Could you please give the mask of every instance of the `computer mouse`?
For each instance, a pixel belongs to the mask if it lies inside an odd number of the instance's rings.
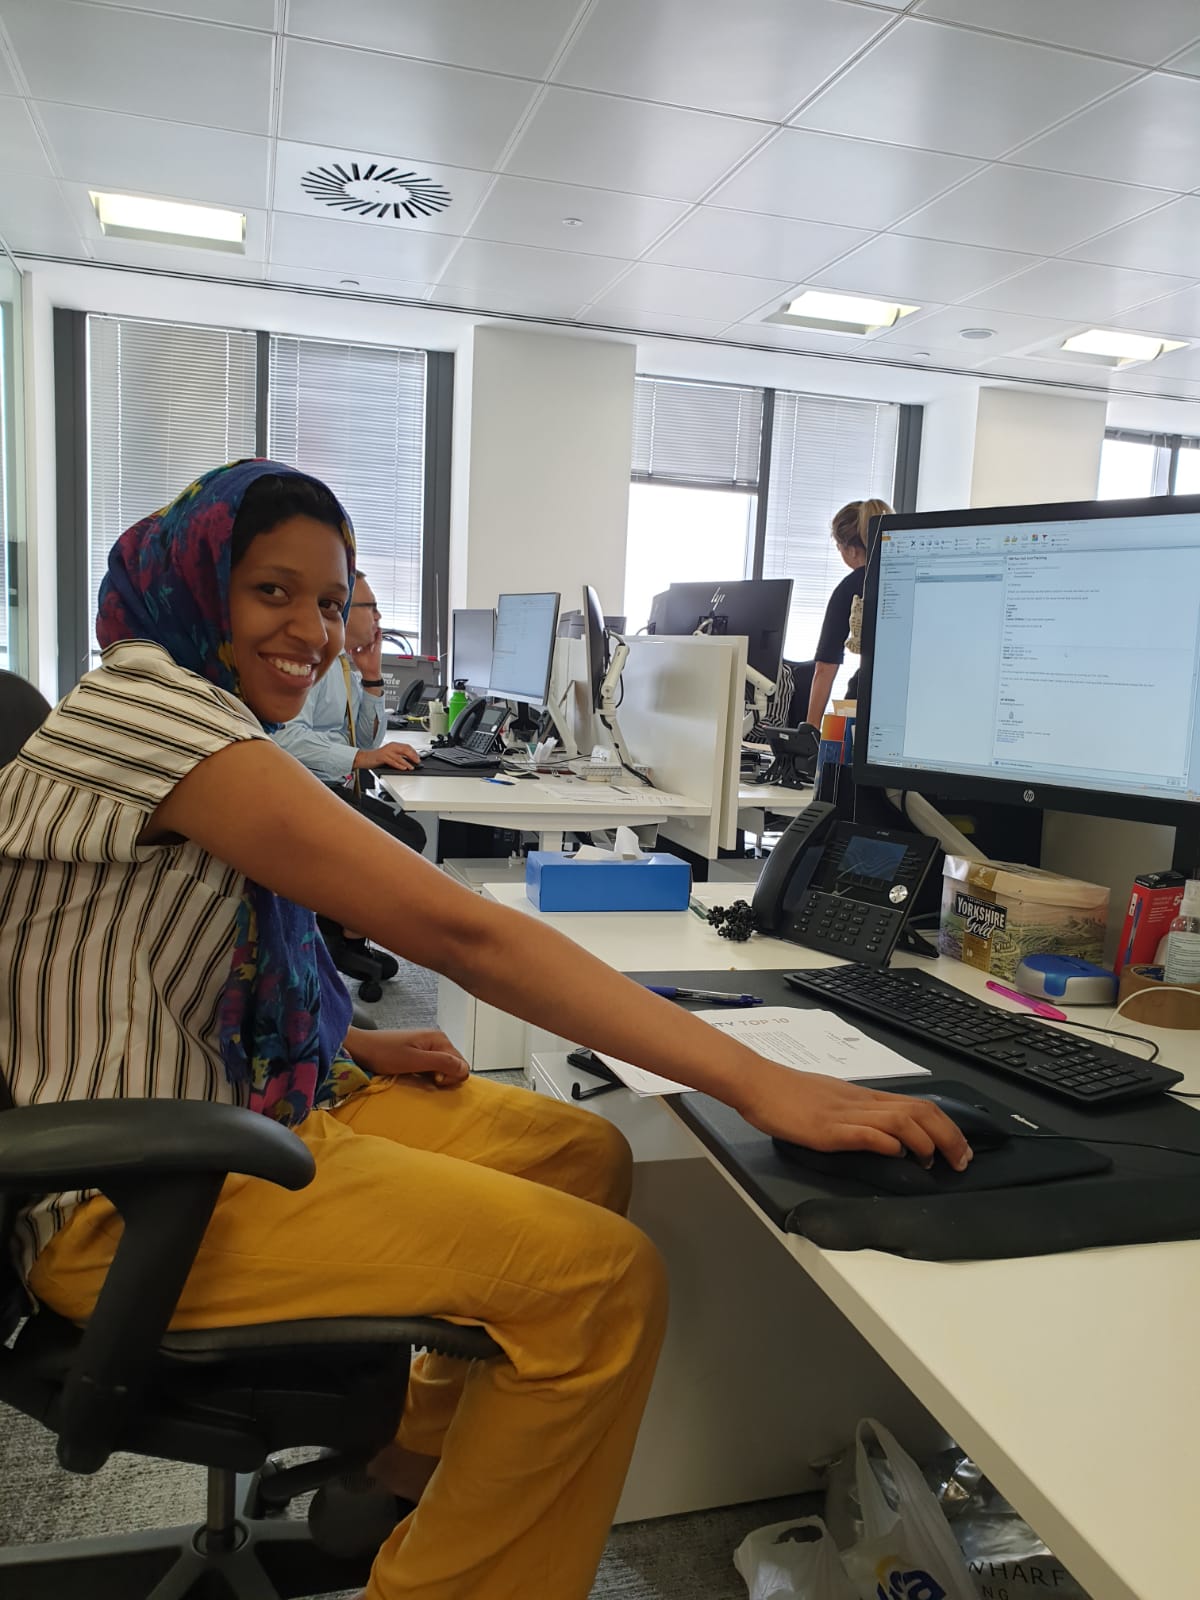
[[[936,1093],[931,1093],[920,1097],[935,1105],[960,1128],[975,1152],[985,1152],[998,1149],[1009,1143],[1012,1135],[993,1115],[981,1106]]]

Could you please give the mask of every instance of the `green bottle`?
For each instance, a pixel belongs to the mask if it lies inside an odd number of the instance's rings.
[[[468,704],[468,699],[465,680],[459,680],[454,683],[453,690],[447,704],[448,726],[452,729],[458,717]]]

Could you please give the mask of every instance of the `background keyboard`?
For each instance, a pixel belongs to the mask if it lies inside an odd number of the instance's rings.
[[[445,746],[430,751],[427,760],[434,762],[466,768],[493,769],[499,766],[499,760],[493,755],[487,755],[469,749],[463,746]]]
[[[785,973],[787,984],[835,1009],[873,1020],[955,1056],[983,1070],[1018,1079],[1079,1105],[1107,1105],[1161,1092],[1182,1080],[1182,1073],[1140,1059],[1127,1052],[1078,1038],[1068,1032],[995,1008],[938,981],[858,964]]]

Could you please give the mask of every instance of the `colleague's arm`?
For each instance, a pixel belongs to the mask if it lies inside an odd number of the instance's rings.
[[[761,1130],[823,1149],[866,1148],[896,1155],[902,1147],[927,1160],[937,1147],[954,1165],[966,1161],[967,1146],[958,1129],[933,1106],[907,1098],[869,1093],[821,1076],[801,1075],[769,1061],[630,981],[530,916],[510,912],[462,888],[371,823],[351,812],[265,740],[234,744],[201,761],[157,808],[142,838],[149,844],[183,836],[270,889],[343,925],[359,928],[384,947],[451,978],[479,998],[560,1036],[576,1040],[716,1096],[732,1106]]]
[[[831,692],[840,664],[817,661],[814,667],[806,720],[810,724],[818,728],[828,703]]]
[[[278,729],[272,736],[277,744],[325,784],[347,784],[356,764],[354,748],[341,734],[345,712],[345,688],[339,663],[335,661],[326,676],[315,684],[298,716]]]

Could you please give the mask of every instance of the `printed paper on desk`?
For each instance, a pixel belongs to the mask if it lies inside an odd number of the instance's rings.
[[[813,1072],[847,1081],[928,1075],[928,1071],[864,1034],[829,1011],[783,1007],[765,1007],[733,1012],[725,1008],[695,1013],[703,1020],[729,1034],[767,1058],[798,1071]],[[687,1086],[607,1056],[602,1058],[631,1090],[642,1097],[688,1091]]]

